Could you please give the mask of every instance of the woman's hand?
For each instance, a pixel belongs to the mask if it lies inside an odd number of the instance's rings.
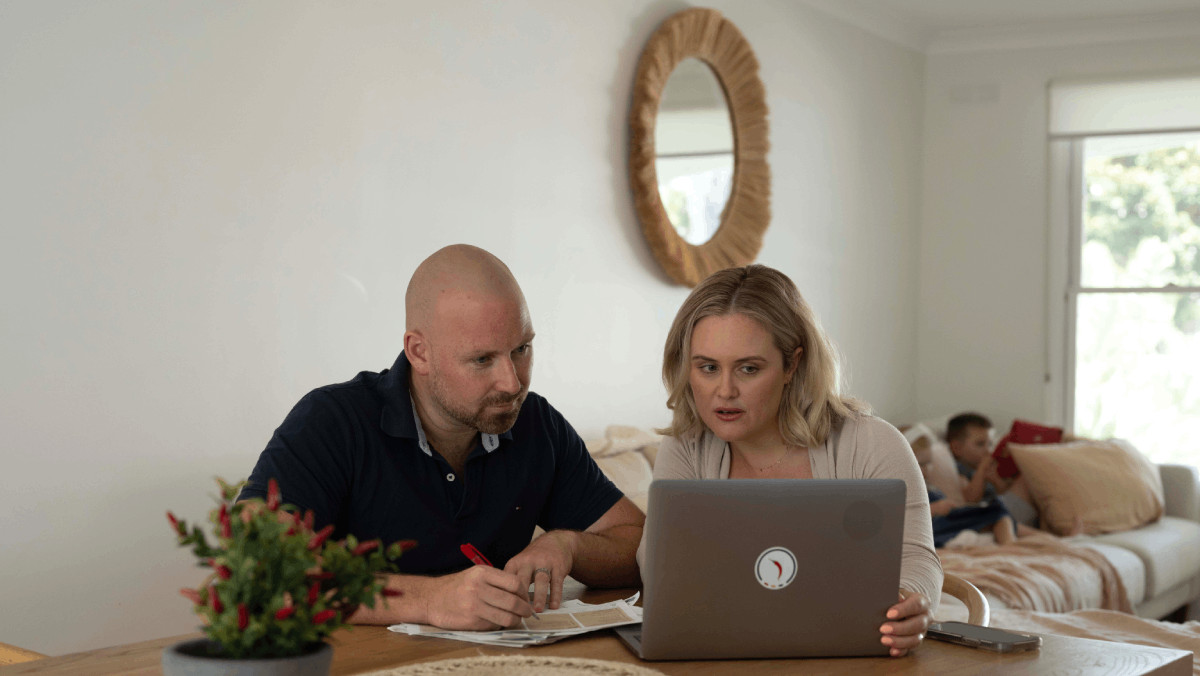
[[[931,621],[929,601],[921,594],[913,593],[902,589],[899,594],[901,601],[887,610],[888,621],[881,626],[882,643],[889,646],[891,657],[903,656],[920,644]]]

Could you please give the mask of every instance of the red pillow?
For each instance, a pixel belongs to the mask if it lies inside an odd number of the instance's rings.
[[[1018,476],[1020,471],[1007,448],[1009,442],[1020,444],[1048,444],[1061,442],[1063,434],[1063,428],[1045,426],[1017,419],[1013,421],[1012,427],[1009,433],[1000,440],[992,454],[996,461],[997,472],[1001,477],[1010,478]]]

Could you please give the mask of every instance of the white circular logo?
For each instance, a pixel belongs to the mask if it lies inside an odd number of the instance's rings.
[[[755,568],[756,578],[763,587],[773,590],[783,589],[794,580],[797,570],[797,560],[791,551],[783,547],[772,547],[763,552],[758,558]]]

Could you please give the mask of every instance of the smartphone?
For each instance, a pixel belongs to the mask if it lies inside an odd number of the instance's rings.
[[[958,622],[942,622],[930,625],[927,631],[927,637],[952,643],[1003,653],[1031,650],[1039,648],[1042,642],[1040,637],[1014,633],[988,627],[984,627]]]

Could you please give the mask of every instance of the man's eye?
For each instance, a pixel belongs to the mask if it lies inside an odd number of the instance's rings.
[[[532,345],[526,344],[517,348],[514,352],[519,355],[523,355],[528,353]]]
[[[484,357],[479,357],[473,360],[473,363],[480,365],[485,365],[490,362],[491,358],[487,356],[482,356]]]

